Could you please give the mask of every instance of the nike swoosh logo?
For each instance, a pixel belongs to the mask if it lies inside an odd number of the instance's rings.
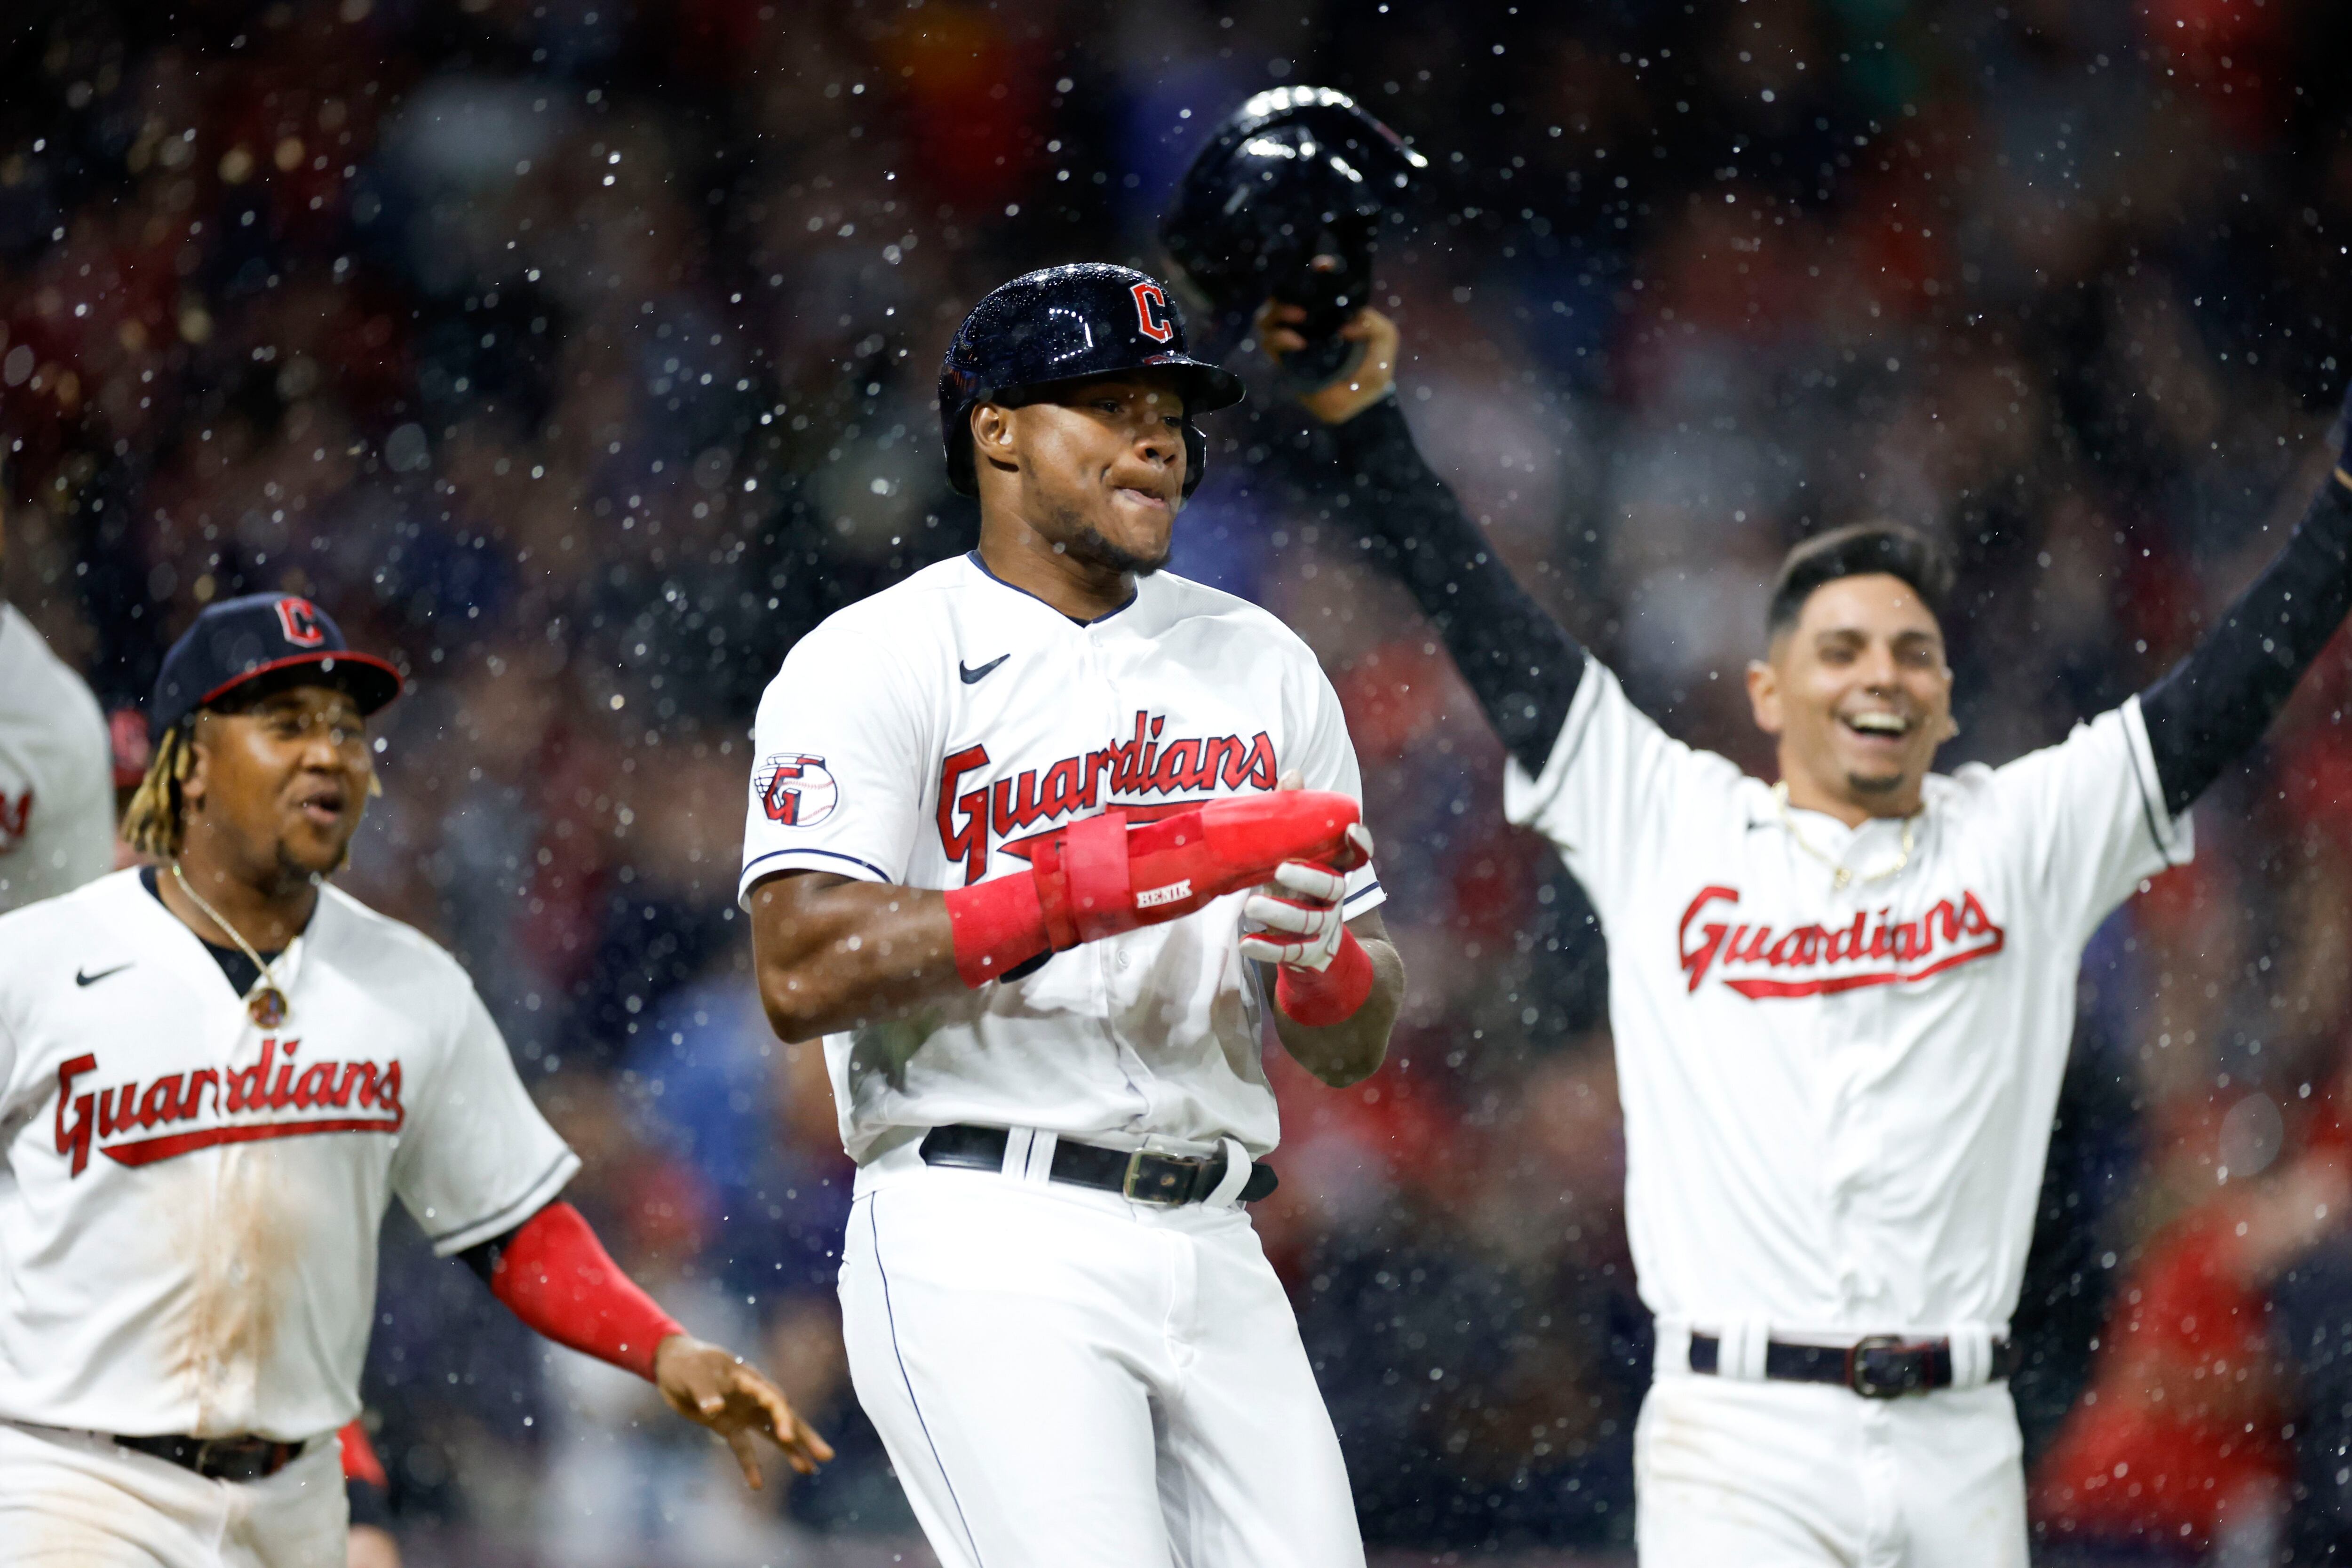
[[[1009,654],[1001,656],[975,668],[963,665],[959,659],[959,671],[963,683],[969,685],[977,683],[1009,658]]]
[[[78,969],[75,978],[79,986],[87,987],[132,966],[132,963],[126,963],[93,974]]]

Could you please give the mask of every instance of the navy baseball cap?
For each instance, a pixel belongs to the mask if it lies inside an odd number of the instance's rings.
[[[961,325],[943,359],[938,389],[946,462],[952,486],[966,496],[978,494],[968,414],[982,402],[1018,404],[1040,386],[1140,369],[1172,372],[1180,381],[1184,400],[1188,463],[1185,495],[1196,489],[1205,467],[1206,443],[1192,423],[1195,416],[1242,402],[1245,391],[1240,378],[1219,365],[1190,356],[1183,318],[1173,296],[1160,281],[1140,271],[1108,263],[1076,263],[1033,271],[1002,285],[980,301]]]
[[[364,715],[377,711],[399,695],[403,683],[396,668],[383,658],[352,650],[333,619],[305,597],[267,592],[231,599],[206,607],[165,655],[147,718],[151,741],[155,742],[190,714],[235,690],[263,683],[247,695],[299,684],[328,684],[351,695]]]

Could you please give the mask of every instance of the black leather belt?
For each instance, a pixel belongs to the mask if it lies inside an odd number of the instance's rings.
[[[1052,1180],[1119,1194],[1135,1201],[1172,1207],[1204,1201],[1223,1184],[1228,1170],[1223,1153],[1196,1158],[1141,1150],[1127,1151],[1097,1146],[1057,1138],[1049,1173]],[[929,1165],[1000,1172],[1003,1167],[1009,1138],[1006,1129],[956,1123],[929,1130],[919,1143],[920,1156]],[[1255,1202],[1270,1194],[1278,1185],[1274,1169],[1255,1162],[1236,1202]]]
[[[270,1477],[285,1468],[304,1451],[305,1444],[282,1442],[247,1436],[206,1439],[180,1434],[146,1436],[116,1436],[112,1440],[119,1446],[165,1460],[207,1479],[247,1483]]]
[[[1904,1341],[1893,1336],[1872,1336],[1847,1346],[1819,1346],[1770,1342],[1766,1348],[1765,1376],[1769,1379],[1843,1385],[1865,1397],[1888,1399],[1950,1387],[1954,1380],[1950,1340]],[[1713,1374],[1719,1371],[1720,1342],[1717,1337],[1696,1333],[1690,1339],[1689,1363],[1692,1372]],[[1991,1379],[2011,1377],[2021,1363],[2021,1354],[2010,1341],[1991,1341]]]

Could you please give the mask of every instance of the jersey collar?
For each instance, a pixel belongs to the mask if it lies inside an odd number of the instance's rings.
[[[143,918],[158,923],[158,929],[172,934],[157,939],[170,957],[168,962],[194,984],[206,988],[226,979],[232,993],[236,989],[216,955],[217,952],[164,904],[156,885],[149,880],[155,868],[143,867],[122,874],[137,887],[136,900]],[[329,901],[329,889],[322,885],[309,922],[270,962],[282,990],[290,1000],[321,924],[323,912]],[[243,1027],[244,1010],[241,1006],[236,1011]]]
[[[1101,616],[1089,620],[1082,620],[1061,612],[1030,591],[1010,583],[999,576],[987,564],[976,547],[967,552],[967,559],[988,579],[1045,607],[1057,616],[1079,626],[1089,626],[1102,624],[1122,614],[1136,604],[1141,594],[1140,582],[1126,602]]]

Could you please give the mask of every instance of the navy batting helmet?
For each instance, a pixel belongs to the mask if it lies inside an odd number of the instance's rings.
[[[1239,324],[1268,296],[1307,310],[1298,329],[1309,346],[1285,363],[1285,378],[1305,388],[1324,384],[1349,368],[1360,349],[1335,337],[1339,328],[1364,303],[1370,290],[1373,250],[1383,227],[1402,225],[1412,177],[1427,161],[1345,94],[1320,87],[1285,87],[1255,95],[1216,129],[1184,176],[1160,233],[1171,257],[1230,324]]]
[[[1186,497],[1196,489],[1205,469],[1206,441],[1192,422],[1194,416],[1233,405],[1244,396],[1240,378],[1216,365],[1189,357],[1184,323],[1175,300],[1162,284],[1143,272],[1108,263],[1077,263],[1033,271],[996,288],[973,309],[958,330],[943,361],[938,390],[947,467],[953,488],[966,495],[978,494],[969,412],[983,401],[1017,405],[1052,384],[1122,372],[1162,370],[1177,372],[1185,403]]]

